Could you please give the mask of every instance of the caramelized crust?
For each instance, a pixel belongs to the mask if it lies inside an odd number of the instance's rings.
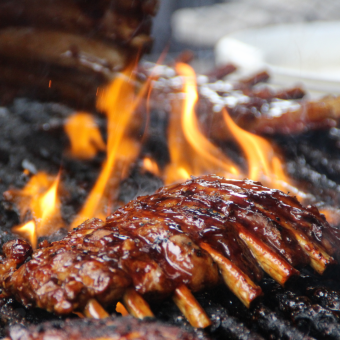
[[[122,299],[126,290],[132,288],[148,299],[165,297],[184,285],[194,292],[218,285],[223,280],[247,307],[257,297],[261,295],[261,289],[253,282],[262,279],[263,270],[282,285],[293,276],[300,274],[295,268],[309,264],[320,273],[335,261],[330,255],[337,255],[336,247],[337,241],[333,230],[315,208],[304,208],[296,199],[281,192],[263,187],[260,183],[247,180],[229,180],[213,175],[189,179],[184,183],[162,188],[153,195],[140,197],[119,209],[104,222],[97,219],[89,220],[70,232],[63,240],[49,244],[45,244],[31,255],[31,250],[25,241],[13,241],[4,245],[4,259],[0,267],[0,279],[6,296],[13,295],[26,306],[37,306],[59,314],[66,314],[77,309],[82,310],[90,299],[96,298],[104,307]]]

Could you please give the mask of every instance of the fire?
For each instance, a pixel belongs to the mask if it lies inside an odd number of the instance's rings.
[[[164,170],[159,168],[156,161],[149,157],[144,157],[142,161],[143,169],[163,178],[165,183],[169,184],[195,176],[212,173],[231,178],[242,178],[247,177],[254,180],[260,180],[269,186],[294,193],[302,198],[306,196],[291,185],[284,172],[280,157],[269,142],[263,138],[247,132],[236,125],[224,109],[223,114],[226,132],[232,135],[241,148],[248,162],[248,171],[244,171],[241,167],[230,159],[219,147],[214,144],[201,132],[195,110],[198,97],[195,71],[189,66],[179,62],[175,67],[183,82],[183,88],[172,103],[172,111],[169,118],[168,137],[168,144],[171,162]],[[107,143],[105,144],[92,115],[80,111],[68,118],[64,128],[69,137],[71,146],[70,154],[75,157],[86,159],[94,157],[98,151],[106,149],[106,159],[102,166],[101,172],[83,207],[70,226],[74,228],[87,219],[95,217],[103,219],[116,208],[120,181],[127,176],[131,166],[138,158],[149,120],[147,116],[144,135],[137,137],[133,133],[136,122],[135,112],[141,98],[147,97],[146,108],[148,113],[153,85],[151,80],[157,78],[153,73],[143,86],[138,87],[139,83],[134,79],[132,67],[123,72],[106,88],[97,91],[97,109],[107,114]],[[32,244],[36,245],[36,239],[40,236],[52,234],[63,224],[59,209],[60,203],[57,194],[59,178],[53,180],[43,172],[33,177],[22,191],[7,191],[7,199],[17,204],[22,221],[27,223],[15,228],[16,232],[25,235],[31,239]]]
[[[300,199],[302,200],[308,197],[308,195],[293,185],[292,181],[285,173],[283,169],[283,165],[278,154],[270,142],[261,137],[244,130],[235,124],[225,109],[223,111],[223,117],[226,124],[227,128],[241,147],[246,157],[248,164],[248,174],[244,175],[253,180],[262,182],[269,187],[284,191],[288,191],[296,195]]]
[[[98,127],[94,119],[93,115],[83,112],[78,112],[68,118],[66,121],[64,128],[68,136],[70,141],[71,147],[69,152],[71,156],[82,159],[91,159],[96,155],[98,151],[103,151],[106,147],[101,135]]]
[[[123,305],[119,302],[116,305],[116,312],[120,313],[122,316],[126,316],[130,314],[129,313]]]
[[[156,161],[149,157],[145,157],[143,160],[143,169],[150,172],[151,173],[155,175],[160,175],[160,171]]]
[[[270,187],[292,192],[301,199],[307,198],[307,195],[292,185],[290,180],[283,170],[283,166],[280,160],[280,156],[268,140],[248,132],[237,126],[224,108],[222,113],[226,124],[226,132],[232,135],[243,151],[248,164],[248,172],[244,171],[234,162],[228,158],[223,151],[207,139],[200,130],[195,111],[195,105],[198,99],[196,80],[196,76],[194,70],[189,66],[180,62],[176,66],[177,73],[183,78],[183,100],[174,100],[173,107],[170,118],[168,143],[170,152],[171,162],[167,167],[163,176],[165,183],[170,184],[178,181],[188,179],[192,174],[193,176],[212,173],[231,178],[249,178],[257,181],[261,181],[266,185]]]
[[[169,148],[171,160],[171,164],[166,168],[165,183],[171,183],[188,178],[192,175],[200,175],[206,173],[219,173],[226,176],[231,175],[237,176],[240,172],[237,166],[226,157],[222,151],[205,137],[199,129],[197,118],[195,114],[195,105],[198,98],[195,72],[190,66],[179,62],[176,67],[177,72],[183,77],[184,83],[183,89],[184,95],[184,100],[183,107],[178,107],[178,102],[175,102],[170,118],[169,135]],[[181,131],[178,127],[182,127]]]
[[[29,240],[33,248],[34,249],[35,249],[37,245],[36,226],[34,221],[30,221],[28,222],[22,226],[14,227],[13,230],[14,232],[22,235]]]
[[[126,172],[127,167],[137,158],[140,150],[140,143],[128,135],[133,125],[133,116],[140,98],[142,94],[136,95],[134,86],[135,82],[130,68],[121,74],[104,90],[98,98],[97,106],[99,110],[105,112],[108,118],[107,127],[108,134],[107,149],[107,157],[102,167],[102,170],[81,211],[72,223],[72,228],[76,227],[85,220],[93,217],[104,218],[111,213],[112,202],[117,201],[118,188],[120,181]],[[141,93],[146,93],[141,89]]]
[[[281,183],[288,180],[282,169],[282,165],[272,146],[268,141],[261,137],[245,131],[235,124],[225,109],[223,111],[223,117],[227,127],[237,142],[238,142],[244,153],[248,162],[248,172],[247,177],[253,180],[263,180],[270,181],[273,187],[283,189]]]
[[[10,190],[4,193],[6,199],[15,203],[20,213],[20,216],[23,221],[29,219],[29,222],[14,228],[14,232],[21,234],[26,237],[31,241],[33,247],[35,247],[37,242],[38,237],[51,234],[55,232],[63,226],[63,222],[60,212],[60,202],[57,194],[59,182],[59,175],[57,178],[53,179],[44,172],[40,172],[32,177],[25,187],[21,190]]]

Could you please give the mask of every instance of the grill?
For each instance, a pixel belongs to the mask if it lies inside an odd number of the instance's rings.
[[[110,118],[94,110],[94,102],[100,94],[100,85],[115,76],[117,70],[111,64],[109,77],[103,69],[96,76],[89,75],[93,82],[70,99],[59,91],[59,79],[53,78],[61,68],[45,61],[39,61],[33,68],[36,76],[47,81],[43,86],[37,86],[33,91],[25,91],[27,84],[19,88],[11,76],[3,81],[3,105],[0,109],[0,137],[0,194],[3,198],[0,203],[0,245],[19,236],[12,228],[33,218],[30,208],[23,217],[17,190],[23,188],[33,176],[42,171],[56,176],[58,172],[62,183],[58,189],[61,202],[62,229],[48,235],[38,235],[38,243],[58,241],[64,237],[75,216],[79,213],[98,177],[106,157],[104,150],[98,147],[99,152],[90,159],[77,159],[68,152],[71,146],[70,140],[64,131],[66,123],[76,110],[87,108],[92,109],[94,120],[106,144],[110,140],[106,128]],[[264,294],[249,310],[224,286],[194,294],[212,321],[212,325],[205,329],[194,329],[169,298],[161,302],[150,302],[150,307],[158,320],[192,331],[200,338],[223,339],[340,339],[339,311],[340,302],[339,266],[334,266],[321,277],[309,267],[301,269],[301,275],[283,288],[267,275],[260,284]],[[141,139],[139,152],[128,167],[121,165],[114,199],[107,204],[108,210],[112,211],[138,196],[152,193],[164,184],[166,169],[171,160],[172,152],[168,144],[173,102],[181,88],[178,75],[172,65],[157,65],[143,61],[135,70],[137,88],[149,79],[153,80],[152,91],[135,106],[135,122],[130,131],[135,139]],[[232,64],[197,77],[199,88],[199,100],[196,108],[199,126],[221,152],[229,157],[235,165],[246,172],[249,166],[243,149],[235,140],[226,136],[221,126],[221,100],[227,107],[231,117],[251,131],[247,123],[264,115],[263,109],[286,101],[292,105],[311,102],[304,98],[304,91],[298,87],[286,90],[274,90],[262,82],[269,80],[266,72],[236,81],[229,77],[236,69]],[[309,125],[308,129],[291,133],[260,131],[272,144],[277,146],[284,161],[282,167],[299,189],[292,194],[306,193],[305,204],[313,203],[326,214],[333,226],[339,226],[339,213],[337,208],[340,197],[339,158],[340,132],[335,122],[321,119],[321,123]],[[27,309],[11,298],[0,301],[1,338],[6,335],[5,329],[20,324],[24,326],[40,324],[45,321],[62,323],[66,317],[59,317],[36,308]],[[19,60],[13,61],[6,55],[2,60],[2,66],[14,69]],[[77,87],[81,72],[74,75],[72,69],[62,68],[63,72],[72,74],[72,84]],[[153,2],[144,1],[144,10],[149,19],[154,13],[146,5],[155,6]],[[138,32],[142,35],[150,32],[147,19]],[[16,28],[26,26],[27,19],[17,16]],[[14,5],[9,1],[4,1],[0,6],[9,11]],[[82,98],[85,88],[93,94],[88,101]],[[191,61],[187,54],[178,57],[177,61]],[[146,165],[146,159],[154,160],[157,168]],[[116,316],[116,306],[112,306],[106,312]],[[57,83],[57,91],[49,93],[50,86]],[[130,38],[128,52],[135,48]],[[84,3],[85,11],[95,12]],[[75,58],[79,58],[79,51],[73,51]],[[78,319],[73,313],[66,318]],[[97,33],[101,40],[109,39]],[[36,93],[42,87],[44,92]],[[119,48],[127,48],[123,43]]]

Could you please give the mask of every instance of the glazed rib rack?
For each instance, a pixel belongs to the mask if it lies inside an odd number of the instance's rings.
[[[34,253],[26,241],[14,240],[4,245],[3,250],[5,257],[1,266],[1,279],[4,296],[13,296],[24,305],[28,307],[36,306],[58,314],[68,314],[74,311],[86,309],[94,299],[104,306],[108,306],[120,300],[132,314],[141,317],[153,315],[144,299],[157,299],[172,295],[174,301],[194,327],[207,327],[212,323],[191,292],[196,292],[216,286],[222,280],[247,308],[263,292],[257,284],[265,272],[281,285],[300,273],[295,269],[308,264],[321,275],[339,257],[338,230],[331,227],[314,206],[305,208],[294,198],[279,191],[266,188],[259,183],[247,180],[229,180],[212,175],[192,179],[184,183],[162,188],[154,195],[140,197],[119,209],[104,222],[97,219],[87,221],[69,233],[64,239],[50,244],[45,240]]]

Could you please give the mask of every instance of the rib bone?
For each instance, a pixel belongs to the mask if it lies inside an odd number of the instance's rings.
[[[102,319],[108,317],[109,317],[109,315],[101,305],[95,299],[91,299],[87,304],[84,309],[84,313],[86,317],[91,318],[98,319]]]
[[[125,293],[122,300],[124,306],[129,313],[135,317],[139,319],[143,319],[147,317],[154,317],[154,316],[147,302],[143,299],[141,295],[137,293],[134,289],[130,288]]]
[[[176,289],[172,298],[175,303],[193,327],[200,328],[205,328],[211,325],[211,321],[203,309],[187,287],[183,285]]]
[[[250,234],[244,231],[239,232],[239,236],[246,244],[264,271],[280,284],[284,285],[289,278],[296,275],[300,273],[296,270],[286,261],[280,256],[275,253],[267,246],[254,237]]]
[[[224,280],[226,284],[233,293],[249,308],[252,301],[262,294],[262,289],[254,283],[251,279],[229,260],[223,256],[218,252],[211,247],[206,243],[201,243],[200,246],[207,251],[218,265]]]
[[[311,241],[304,232],[293,227],[293,225],[282,218],[280,218],[279,224],[285,228],[290,230],[294,235],[297,241],[300,245],[304,252],[309,256],[310,260],[310,264],[312,268],[316,270],[321,275],[329,265],[335,263],[335,261],[333,257],[326,253],[326,251],[322,249],[322,247],[317,245],[316,243]],[[266,215],[271,218],[274,218],[274,214],[268,210],[264,209],[259,205],[256,206],[261,209],[262,213]]]

